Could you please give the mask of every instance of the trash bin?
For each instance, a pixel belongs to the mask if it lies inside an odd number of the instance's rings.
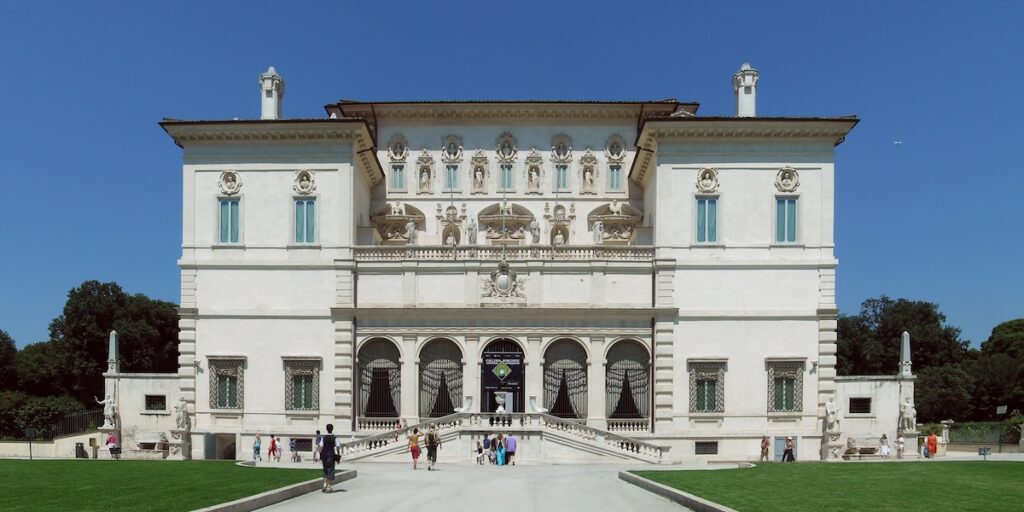
[[[75,458],[88,458],[87,454],[84,447],[84,443],[80,442],[75,442]]]

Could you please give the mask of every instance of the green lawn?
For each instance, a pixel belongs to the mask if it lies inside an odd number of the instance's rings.
[[[316,478],[321,474],[319,470],[272,469],[239,467],[229,461],[118,461],[96,460],[0,460],[0,480],[4,488],[0,495],[0,512],[53,510],[70,511],[102,511],[106,512],[126,510],[153,511],[186,511],[230,501],[276,488]]]
[[[749,469],[702,471],[635,471],[638,475],[744,512],[836,510],[882,512],[991,511],[1024,510],[1024,462],[970,462],[830,463],[765,464]]]

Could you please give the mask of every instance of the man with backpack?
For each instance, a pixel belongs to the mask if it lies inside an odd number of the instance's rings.
[[[437,452],[441,445],[440,437],[435,427],[431,426],[426,436],[426,441],[428,460],[428,471],[433,470],[436,463]]]
[[[333,424],[326,425],[327,434],[321,437],[318,445],[320,453],[320,458],[323,469],[323,485],[322,492],[327,493],[332,492],[331,486],[335,480],[335,467],[336,461],[340,459],[340,440],[333,435]]]

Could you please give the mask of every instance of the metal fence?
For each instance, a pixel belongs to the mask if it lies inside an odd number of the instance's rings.
[[[0,432],[0,439],[17,440],[29,440],[48,441],[58,438],[93,431],[103,424],[103,409],[97,409],[82,412],[67,414],[44,428],[28,428],[7,422],[3,422],[5,427]]]
[[[1017,427],[999,422],[967,422],[951,425],[949,431],[950,442],[957,443],[998,443],[1015,444],[1019,442],[1021,434]]]

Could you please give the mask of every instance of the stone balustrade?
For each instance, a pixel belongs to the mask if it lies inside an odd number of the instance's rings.
[[[360,417],[357,421],[357,429],[364,432],[369,431],[390,431],[400,429],[402,425],[400,420],[396,418],[366,418]]]
[[[419,260],[436,261],[461,261],[465,260],[498,261],[503,259],[511,261],[532,260],[576,261],[606,260],[623,261],[653,261],[654,247],[647,246],[506,246],[503,252],[501,245],[482,245],[476,246],[363,246],[354,248],[354,256],[357,261],[365,262]]]
[[[404,447],[405,439],[415,427],[424,432],[433,426],[442,434],[464,428],[476,430],[527,429],[553,432],[571,437],[591,445],[602,447],[610,451],[625,454],[655,463],[661,462],[662,449],[649,443],[587,426],[585,420],[561,418],[541,413],[457,413],[440,418],[428,419],[416,424],[393,429],[367,438],[343,444],[342,451],[342,459],[353,458],[383,452],[390,448]],[[629,420],[633,428],[646,428],[648,419]],[[624,422],[620,425],[628,425]]]
[[[607,420],[607,430],[611,432],[634,432],[632,433],[646,432],[650,432],[650,426],[649,419],[645,418],[639,418],[635,419],[611,419]]]

